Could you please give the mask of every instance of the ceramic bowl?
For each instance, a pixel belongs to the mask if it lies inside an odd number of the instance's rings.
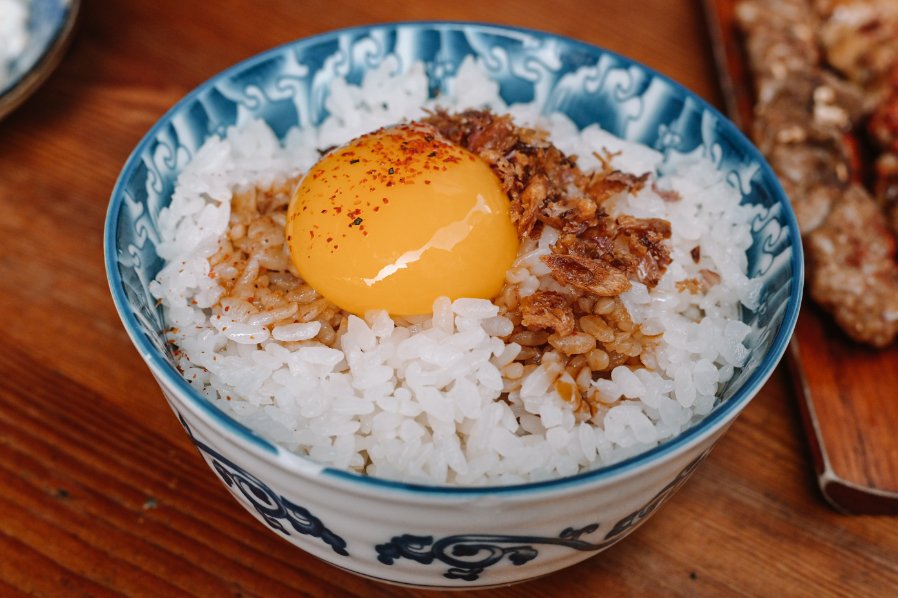
[[[534,31],[467,23],[403,23],[349,29],[300,40],[258,55],[217,75],[186,96],[149,131],[128,160],[113,191],[105,231],[106,267],[112,294],[125,328],[198,451],[237,500],[272,532],[332,565],[380,580],[426,587],[475,587],[506,584],[540,576],[584,560],[623,539],[655,512],[687,479],[768,378],[783,353],[797,318],[803,279],[801,246],[794,215],[774,176],[758,152],[732,124],[690,91],[628,58],[580,42]],[[676,438],[619,463],[563,479],[505,487],[451,488],[398,483],[323,467],[261,438],[205,400],[180,377],[165,342],[163,315],[147,288],[162,265],[154,250],[159,212],[169,201],[180,170],[206,139],[250,118],[263,118],[279,136],[297,124],[317,124],[326,116],[323,103],[329,81],[339,76],[355,81],[390,55],[397,55],[401,69],[423,60],[434,93],[466,56],[474,55],[485,65],[507,103],[538,100],[546,112],[563,111],[580,127],[595,123],[621,137],[651,146],[665,153],[703,151],[759,211],[752,225],[754,243],[748,253],[749,274],[763,281],[761,308],[741,313],[749,327],[750,360],[720,392],[717,405],[706,418]]]
[[[31,0],[28,4],[28,13],[25,25],[27,40],[23,49],[7,64],[0,65],[3,70],[0,74],[0,119],[8,114],[25,101],[47,78],[60,62],[74,33],[80,6],[80,0]]]

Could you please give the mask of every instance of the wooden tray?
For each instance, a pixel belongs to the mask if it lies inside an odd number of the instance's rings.
[[[826,313],[806,298],[790,346],[789,361],[798,392],[801,412],[810,445],[810,451],[820,488],[827,501],[835,508],[846,513],[867,514],[898,514],[898,347],[895,343],[887,350],[877,351],[855,343],[840,331]],[[736,0],[704,0],[706,13],[727,110],[732,119],[747,132],[752,117],[753,91],[741,38],[732,17]]]

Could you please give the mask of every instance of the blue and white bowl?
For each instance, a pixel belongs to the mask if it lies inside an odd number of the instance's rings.
[[[0,118],[11,112],[29,97],[46,79],[59,63],[73,35],[80,7],[80,0],[32,0],[28,4],[28,13],[25,25],[27,40],[23,49],[6,64],[0,64],[3,70],[0,77]]]
[[[339,567],[376,579],[428,587],[471,587],[507,584],[540,576],[581,561],[623,539],[652,514],[683,484],[767,379],[782,356],[797,319],[803,280],[802,253],[794,215],[774,176],[758,152],[730,122],[688,90],[645,67],[616,54],[580,42],[533,31],[469,23],[403,23],[348,29],[301,40],[258,55],[210,79],[183,99],[152,128],[130,156],[113,191],[105,229],[106,268],[114,300],[125,327],[197,449],[239,502],[275,533],[308,552]],[[397,483],[323,467],[257,436],[201,396],[180,377],[165,343],[163,314],[147,288],[163,264],[154,249],[159,211],[169,203],[180,168],[208,138],[251,118],[263,118],[279,136],[297,125],[319,124],[325,117],[324,100],[329,82],[339,77],[355,82],[391,54],[398,57],[401,70],[423,61],[435,94],[467,55],[477,56],[495,80],[506,103],[539,100],[546,112],[561,111],[582,127],[595,122],[615,135],[669,152],[684,153],[700,148],[744,195],[743,201],[762,208],[753,224],[754,243],[748,254],[749,275],[764,281],[760,309],[742,312],[742,320],[751,326],[749,363],[721,390],[716,407],[703,421],[654,449],[610,466],[558,480],[505,487],[449,488]],[[590,67],[591,77],[576,76],[581,67]]]

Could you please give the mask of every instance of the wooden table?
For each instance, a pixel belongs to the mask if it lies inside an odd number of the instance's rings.
[[[0,125],[0,374],[0,595],[28,592],[51,595],[286,595],[424,596],[429,593],[381,585],[335,569],[292,547],[251,518],[227,493],[187,439],[126,336],[109,297],[102,260],[101,238],[108,197],[127,155],[156,119],[189,89],[232,63],[282,42],[339,27],[390,20],[455,19],[503,22],[569,35],[622,52],[677,79],[719,106],[720,100],[700,4],[689,0],[626,0],[537,2],[464,0],[429,2],[339,0],[252,2],[225,0],[210,2],[116,0],[84,3],[80,31],[60,68],[37,94]],[[841,516],[825,504],[815,486],[789,374],[782,365],[690,482],[662,511],[621,545],[552,577],[494,592],[506,596],[571,595],[882,595],[898,593],[898,518]]]

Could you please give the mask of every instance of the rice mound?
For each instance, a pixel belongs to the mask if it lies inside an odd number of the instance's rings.
[[[672,263],[659,284],[651,291],[637,281],[620,299],[645,334],[660,335],[653,351],[641,355],[643,367],[617,366],[607,378],[584,382],[597,388],[604,407],[586,421],[558,392],[556,382],[567,374],[561,356],[547,352],[539,365],[525,369],[515,359],[522,346],[505,340],[513,325],[492,302],[480,299],[436,299],[432,316],[395,321],[382,311],[351,317],[335,348],[313,340],[318,331],[315,322],[268,328],[264,314],[213,317],[210,309],[222,297],[222,287],[210,274],[210,259],[228,228],[232,196],[249,188],[277,189],[312,166],[319,158],[318,148],[340,144],[380,126],[420,117],[433,104],[422,65],[395,76],[395,62],[388,60],[356,86],[336,80],[325,103],[330,115],[318,129],[291,130],[282,143],[261,120],[230,129],[225,138],[211,138],[182,170],[170,206],[160,212],[157,253],[167,262],[150,289],[162,303],[182,375],[201,394],[266,438],[325,465],[389,479],[441,485],[494,485],[530,482],[571,475],[635,455],[679,434],[711,411],[719,389],[747,359],[744,341],[751,328],[739,321],[739,307],[757,308],[759,284],[746,278],[746,251],[752,242],[749,222],[755,209],[739,205],[742,196],[700,152],[679,161],[673,173],[658,151],[617,138],[594,125],[580,130],[562,114],[540,117],[535,105],[504,106],[497,87],[473,60],[465,60],[439,106],[452,110],[489,107],[496,113],[510,113],[517,123],[549,130],[553,142],[587,171],[601,167],[595,153],[608,150],[613,167],[637,173],[653,171],[655,184],[612,200],[608,211],[670,220]],[[548,253],[554,234],[547,228],[540,240],[525,247],[509,273],[524,292],[554,284],[539,256]],[[691,292],[681,281],[700,278],[710,268],[721,280],[702,293]],[[666,202],[657,189],[676,190],[682,199]]]

